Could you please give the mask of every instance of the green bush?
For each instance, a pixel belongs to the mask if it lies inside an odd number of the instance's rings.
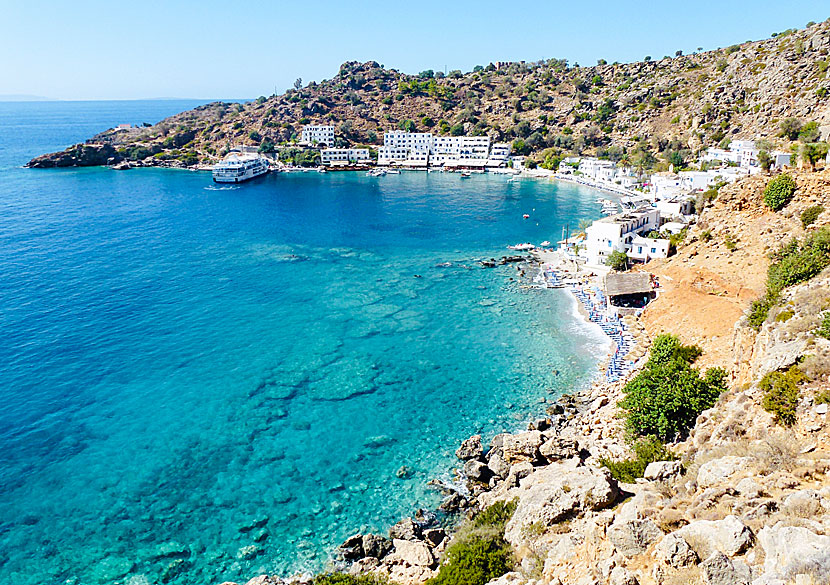
[[[367,573],[359,575],[353,575],[345,573],[336,573],[330,573],[318,574],[311,580],[311,585],[388,585],[388,580],[374,573]]]
[[[772,210],[777,211],[781,209],[789,203],[797,187],[795,182],[792,177],[786,174],[781,174],[770,181],[765,190],[763,195],[765,204]]]
[[[598,463],[608,469],[613,477],[619,481],[626,483],[632,483],[638,478],[643,477],[645,470],[649,463],[660,461],[671,461],[679,459],[655,436],[650,436],[633,442],[632,447],[635,454],[635,458],[613,461],[602,457]]]
[[[817,330],[816,329],[816,334],[827,339],[830,339],[830,311],[824,314],[821,324]]]
[[[623,411],[628,431],[635,436],[654,436],[663,441],[668,441],[686,433],[700,413],[714,405],[718,397],[726,388],[726,372],[719,368],[708,369],[702,377],[691,365],[700,354],[700,349],[695,346],[683,346],[677,337],[663,334],[656,337],[652,345],[650,358],[641,372],[624,387],[625,398],[618,404]]]
[[[824,207],[821,205],[817,205],[806,208],[801,214],[801,218],[802,224],[805,229],[809,226],[813,224],[824,211]]]
[[[748,317],[749,324],[756,329],[760,328],[767,318],[770,308],[776,304],[784,288],[809,280],[818,274],[830,264],[830,228],[824,227],[812,233],[800,244],[795,240],[790,241],[783,249],[773,256],[773,261],[768,270],[766,294],[761,298],[753,302]]]
[[[618,271],[625,271],[628,267],[628,257],[626,253],[618,251],[613,251],[606,260],[606,265],[610,266],[613,270]]]
[[[497,502],[477,515],[473,520],[462,525],[446,551],[444,560],[436,576],[427,581],[427,585],[482,585],[509,572],[513,566],[513,556],[510,546],[504,539],[504,527],[514,512],[516,505],[516,500],[508,503]]]
[[[704,230],[703,232],[702,230],[700,237],[701,241],[705,242],[709,242],[712,238],[712,234],[710,230]]]
[[[815,404],[830,404],[830,389],[826,389],[816,394],[814,400]]]
[[[793,366],[786,372],[775,371],[767,373],[759,383],[759,387],[764,393],[762,404],[765,410],[773,414],[776,423],[786,426],[792,426],[796,421],[796,411],[800,395],[798,384],[806,378],[797,366]]]

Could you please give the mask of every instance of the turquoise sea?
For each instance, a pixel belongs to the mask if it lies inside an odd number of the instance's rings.
[[[146,169],[118,172],[105,169],[28,170],[20,167],[32,156],[64,147],[118,123],[156,122],[197,102],[0,103],[0,560],[0,583],[23,585],[207,584],[324,567],[331,549],[356,530],[382,531],[419,507],[435,507],[441,499],[425,484],[434,477],[451,479],[456,445],[467,436],[520,429],[554,398],[589,382],[607,342],[575,315],[575,303],[563,291],[526,289],[514,265],[484,270],[476,260],[506,254],[505,244],[558,239],[564,225],[597,216],[596,191],[534,179],[507,184],[507,177],[412,173],[370,179],[361,173],[275,174],[237,187],[217,188],[205,172]],[[404,465],[412,471],[403,479],[395,473]]]

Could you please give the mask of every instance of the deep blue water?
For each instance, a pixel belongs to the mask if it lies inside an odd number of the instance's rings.
[[[432,477],[450,477],[457,443],[472,434],[515,430],[544,411],[545,402],[588,382],[605,342],[575,317],[573,301],[561,291],[523,289],[515,267],[480,269],[476,259],[504,254],[507,243],[558,239],[564,224],[596,216],[595,191],[533,179],[507,184],[506,177],[411,173],[374,179],[353,173],[279,174],[232,188],[214,188],[209,173],[148,169],[119,172],[102,169],[30,170],[20,168],[31,156],[61,148],[120,122],[154,122],[197,102],[0,103],[0,544],[0,582],[23,585],[148,583],[201,584],[323,567],[330,549],[356,530],[383,530],[418,507],[435,507],[440,498],[425,485]],[[240,559],[240,548],[257,545],[255,558]],[[412,469],[408,479],[395,476],[402,465]],[[265,528],[243,530],[255,520]]]

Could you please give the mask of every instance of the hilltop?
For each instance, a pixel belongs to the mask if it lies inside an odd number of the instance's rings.
[[[108,130],[66,150],[34,159],[29,166],[89,166],[129,160],[161,165],[190,166],[212,162],[237,143],[256,146],[265,151],[296,140],[304,124],[330,124],[336,127],[338,144],[380,146],[384,130],[399,129],[454,135],[489,135],[496,140],[512,142],[518,154],[531,154],[541,163],[550,162],[566,153],[591,153],[614,158],[626,157],[646,168],[676,152],[683,156],[732,138],[768,139],[784,144],[778,127],[787,117],[816,123],[825,135],[830,133],[830,22],[825,21],[800,30],[787,30],[768,39],[742,43],[712,51],[625,63],[604,63],[586,67],[556,59],[478,67],[473,71],[408,75],[373,62],[345,62],[334,78],[303,86],[300,80],[287,92],[242,104],[215,102],[181,113],[148,127]]]

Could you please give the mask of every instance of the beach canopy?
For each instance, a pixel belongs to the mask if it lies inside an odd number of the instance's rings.
[[[605,280],[605,289],[607,294],[611,297],[643,293],[651,293],[653,290],[650,274],[642,272],[624,273],[611,272],[606,275]]]

